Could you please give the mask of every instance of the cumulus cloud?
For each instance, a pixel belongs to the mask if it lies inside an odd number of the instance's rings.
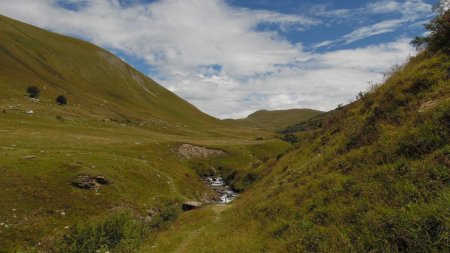
[[[369,80],[379,80],[381,72],[385,71],[393,64],[401,62],[413,51],[407,39],[400,39],[394,42],[354,49],[317,53],[306,51],[300,43],[293,43],[281,36],[277,30],[263,31],[256,28],[263,24],[275,25],[281,30],[290,29],[300,31],[322,24],[322,20],[305,16],[234,7],[221,0],[163,0],[150,3],[138,3],[124,5],[116,0],[39,0],[1,0],[0,13],[42,27],[67,34],[80,36],[101,46],[125,52],[129,55],[142,59],[158,74],[156,79],[163,85],[208,113],[220,118],[233,117],[242,117],[258,109],[282,109],[305,107],[328,110],[353,97],[359,90],[364,90]],[[354,31],[353,35],[349,34],[345,40],[355,40],[384,29],[395,29],[396,23],[384,24]],[[315,46],[322,47],[330,45],[333,41],[325,41]],[[344,9],[335,13],[348,14]]]

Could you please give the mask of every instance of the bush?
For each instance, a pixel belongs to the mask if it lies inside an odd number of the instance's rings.
[[[27,92],[30,98],[37,98],[39,96],[40,92],[39,88],[36,86],[30,86],[27,88]]]
[[[95,223],[80,224],[71,229],[70,233],[66,235],[63,239],[57,242],[56,246],[53,250],[53,252],[95,252],[102,249],[102,252],[114,250],[114,252],[132,252],[136,250],[144,238],[146,238],[150,233],[150,227],[141,221],[135,218],[131,213],[122,211],[106,217]]]
[[[56,102],[60,105],[67,105],[67,99],[64,95],[60,95],[56,98]]]
[[[411,43],[418,48],[420,48],[425,45],[432,51],[437,51],[442,50],[445,52],[450,52],[450,10],[446,10],[435,18],[425,25],[425,28],[430,31],[430,35],[423,37],[416,37]]]
[[[150,224],[152,228],[159,229],[163,229],[167,227],[170,222],[178,218],[179,215],[181,211],[180,207],[177,205],[173,205],[165,208],[159,213],[153,217]]]
[[[297,142],[298,142],[298,140],[297,136],[296,136],[291,132],[290,132],[286,134],[281,138],[282,140],[290,143],[293,144]]]

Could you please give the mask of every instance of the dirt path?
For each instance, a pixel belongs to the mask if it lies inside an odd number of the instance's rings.
[[[209,224],[206,224],[189,234],[178,246],[173,252],[178,253],[185,253],[187,248],[191,243],[193,241],[199,236],[201,235],[208,225]],[[214,210],[215,217],[213,221],[214,222],[218,222],[222,213],[223,212],[228,209],[233,205],[229,204],[218,204],[205,208],[210,208],[213,212]]]

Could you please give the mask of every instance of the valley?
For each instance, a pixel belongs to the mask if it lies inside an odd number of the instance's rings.
[[[356,100],[327,112],[305,109],[270,111],[259,111],[239,120],[220,120],[204,113],[109,52],[87,42],[47,31],[6,17],[0,16],[0,179],[0,252],[311,252],[448,252],[450,248],[450,58],[447,39],[436,48],[429,46],[387,75],[384,81],[359,94]]]

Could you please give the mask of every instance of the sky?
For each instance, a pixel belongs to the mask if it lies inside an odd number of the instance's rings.
[[[368,90],[372,84],[382,82],[384,74],[389,72],[394,65],[403,63],[417,52],[409,43],[414,37],[425,33],[423,25],[434,16],[432,8],[436,1],[430,0],[382,0],[374,1],[352,0],[179,0],[0,0],[0,14],[56,32],[80,38],[107,49],[126,61],[148,76],[205,112],[219,118],[242,118],[255,111],[263,109],[272,110],[296,108],[309,108],[326,111],[333,109],[339,104],[351,102],[358,92]]]

